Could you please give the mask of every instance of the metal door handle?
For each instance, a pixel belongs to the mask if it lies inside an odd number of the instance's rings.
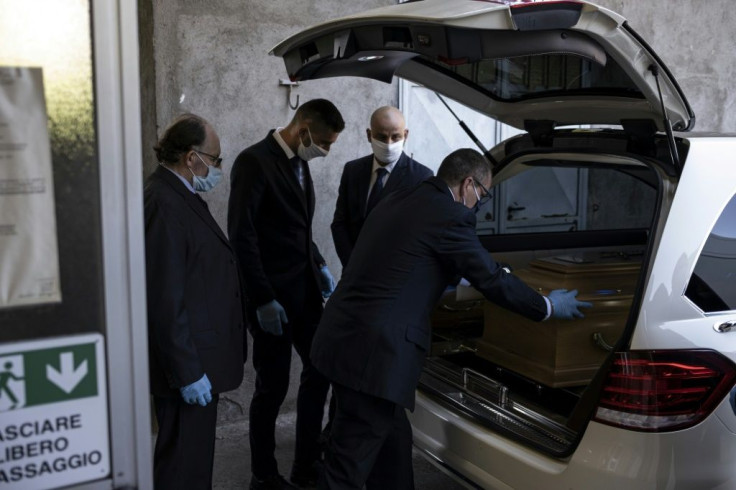
[[[507,209],[507,220],[511,221],[512,220],[514,219],[514,212],[519,211],[525,210],[527,208],[524,206],[519,206],[515,204],[517,203],[512,203],[514,204],[508,206]]]
[[[725,322],[719,323],[715,323],[713,326],[714,330],[719,333],[726,333],[730,331],[735,327],[736,327],[736,321],[727,321]]]

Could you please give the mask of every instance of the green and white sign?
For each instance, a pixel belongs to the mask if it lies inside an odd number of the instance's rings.
[[[110,472],[104,342],[104,337],[99,333],[0,345],[0,488],[30,490],[59,488],[106,477]]]

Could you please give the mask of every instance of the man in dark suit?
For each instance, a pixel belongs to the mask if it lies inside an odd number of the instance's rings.
[[[415,161],[403,152],[404,145],[409,133],[402,113],[395,107],[385,106],[376,110],[371,116],[370,127],[366,130],[368,142],[372,145],[372,154],[349,162],[344,167],[333,221],[331,227],[336,250],[343,266],[346,266],[366,216],[381,198],[392,192],[415,186],[433,175],[430,169]]]
[[[211,189],[221,179],[219,138],[211,126],[198,116],[187,114],[176,119],[167,129],[155,148],[160,165],[147,180],[144,191],[150,385],[159,429],[154,452],[154,482],[157,489],[211,489],[218,398],[220,393],[237,388],[242,381],[244,360],[247,352],[239,275],[235,256],[228,240],[211,215],[205,203],[196,192]]]
[[[319,437],[329,382],[312,367],[309,355],[313,335],[322,313],[323,299],[333,293],[334,281],[312,238],[312,221],[315,203],[314,188],[307,163],[312,158],[325,156],[345,125],[337,108],[328,100],[316,99],[301,105],[287,127],[274,129],[261,141],[241,152],[233,164],[228,212],[228,234],[239,258],[246,287],[246,308],[253,341],[253,364],[256,371],[256,387],[250,407],[251,490],[293,488],[279,473],[275,456],[275,420],[288,389],[292,344],[303,363],[297,402],[296,445],[291,480],[301,486],[314,485],[318,477]]]
[[[479,241],[475,232],[475,209],[487,195],[491,182],[490,167],[477,151],[467,149],[454,152],[445,159],[435,176],[412,189],[391,194],[381,201],[367,218],[338,287],[327,304],[313,341],[311,354],[313,366],[331,380],[337,403],[321,488],[350,489],[412,489],[411,430],[404,409],[413,410],[415,393],[424,359],[430,346],[430,317],[433,307],[446,287],[464,277],[489,300],[534,320],[582,316],[577,307],[590,305],[576,301],[576,292],[553,291],[548,298],[540,295],[494,261]]]

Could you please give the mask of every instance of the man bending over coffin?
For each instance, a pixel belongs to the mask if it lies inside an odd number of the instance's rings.
[[[424,359],[430,346],[430,313],[446,287],[464,277],[489,300],[533,320],[541,321],[550,318],[571,319],[584,316],[578,308],[592,306],[576,299],[577,291],[555,290],[546,297],[539,294],[493,260],[476,235],[474,212],[487,194],[491,183],[491,168],[479,152],[461,148],[444,159],[436,176],[411,189],[394,193],[381,200],[368,216],[337,288],[327,304],[313,340],[310,357],[315,368],[331,380],[337,403],[321,488],[334,489],[413,489],[412,436],[405,409],[413,410],[415,393]]]

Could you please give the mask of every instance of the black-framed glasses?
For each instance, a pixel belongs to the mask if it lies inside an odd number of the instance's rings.
[[[221,157],[217,157],[204,152],[199,150],[192,150],[199,154],[205,155],[213,161],[215,167],[220,167],[221,164],[223,160]]]
[[[483,193],[479,198],[478,200],[479,206],[481,206],[488,202],[491,198],[492,197],[489,190],[485,188],[481,182],[473,178],[474,186],[477,184],[481,189]],[[476,188],[476,192],[477,194],[477,190]]]

